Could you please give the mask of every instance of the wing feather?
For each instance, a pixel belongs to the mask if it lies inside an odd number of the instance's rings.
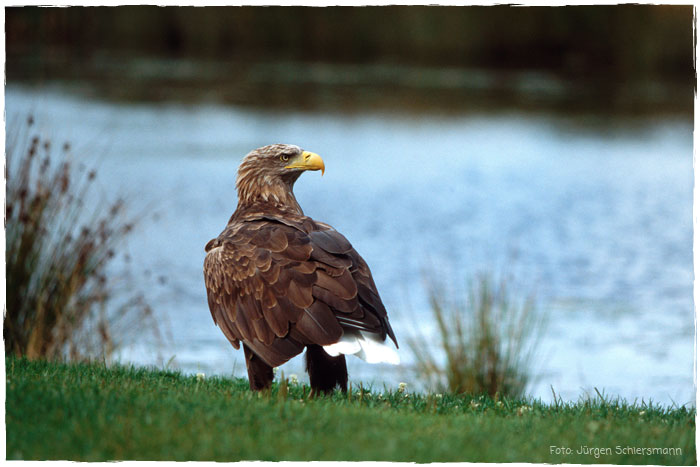
[[[322,271],[318,271],[316,281],[316,285],[329,291],[341,299],[346,300],[352,299],[356,296],[358,291],[356,283],[348,269],[337,277],[332,278],[327,274]]]
[[[338,341],[343,333],[342,328],[329,307],[321,301],[315,300],[312,305],[305,309],[300,320],[296,323],[295,328],[310,341],[319,345],[329,345]]]
[[[336,254],[347,254],[354,249],[348,240],[344,236],[333,229],[328,229],[326,230],[318,230],[310,233],[311,241],[318,247],[329,253]]]
[[[287,296],[293,304],[300,308],[306,308],[311,306],[314,302],[311,286],[305,286],[293,280],[291,280],[287,289]]]
[[[332,309],[344,313],[351,313],[359,308],[359,303],[356,297],[346,300],[339,297],[332,292],[324,288],[314,285],[312,288],[312,294],[318,299],[329,305]]]
[[[284,310],[281,305],[279,300],[276,299],[274,305],[264,308],[263,311],[264,317],[274,333],[278,337],[283,337],[288,335],[290,323]]]

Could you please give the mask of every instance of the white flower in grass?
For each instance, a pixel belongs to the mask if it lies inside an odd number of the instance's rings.
[[[205,373],[200,372],[196,374],[196,380],[199,381],[203,381],[205,378]]]
[[[405,382],[400,382],[398,385],[398,391],[399,393],[403,393],[406,389],[407,385]]]
[[[291,384],[298,384],[298,376],[295,374],[291,374],[289,380]]]

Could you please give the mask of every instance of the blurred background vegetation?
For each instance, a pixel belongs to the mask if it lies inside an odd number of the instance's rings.
[[[27,7],[6,9],[7,71],[8,81],[41,81],[80,77],[105,82],[101,90],[115,98],[151,99],[210,98],[243,105],[284,105],[300,107],[346,107],[393,104],[426,106],[451,104],[500,105],[505,101],[522,106],[580,107],[584,110],[596,106],[628,112],[652,110],[691,113],[694,81],[692,6],[623,5],[619,6],[507,7],[382,6],[378,7],[159,7],[151,6],[46,8]]]

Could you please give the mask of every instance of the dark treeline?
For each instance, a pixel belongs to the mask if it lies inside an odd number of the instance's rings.
[[[399,63],[434,66],[478,67],[502,69],[547,69],[573,76],[603,74],[620,79],[632,76],[693,79],[693,6],[626,5],[619,6],[539,7],[414,7],[398,6],[376,7],[159,7],[151,6],[51,8],[23,7],[6,9],[6,29],[8,64],[14,57],[57,53],[80,59],[103,50],[165,56],[236,60],[288,60],[348,63]]]

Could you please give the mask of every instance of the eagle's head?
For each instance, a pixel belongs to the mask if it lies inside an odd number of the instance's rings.
[[[301,210],[293,194],[293,185],[304,170],[321,170],[323,175],[325,168],[324,163],[320,156],[312,152],[306,151],[295,145],[281,144],[273,144],[256,149],[247,154],[242,161],[239,167],[236,184],[238,192],[239,205],[250,205],[256,202],[272,203],[281,207],[291,207]]]

